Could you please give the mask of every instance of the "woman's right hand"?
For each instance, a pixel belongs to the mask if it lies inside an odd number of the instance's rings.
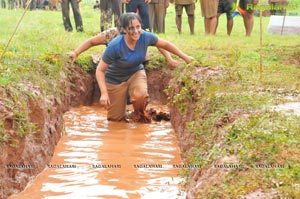
[[[102,95],[101,93],[100,102],[101,106],[104,106],[107,110],[110,105],[110,102],[109,97],[107,93],[103,93]]]

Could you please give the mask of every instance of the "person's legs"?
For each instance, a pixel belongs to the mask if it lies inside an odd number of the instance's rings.
[[[176,24],[178,31],[179,34],[181,34],[181,30],[182,16],[181,18],[182,14],[183,6],[181,5],[175,4],[176,18]]]
[[[221,13],[218,13],[217,16],[216,27],[216,31],[218,27],[219,18],[221,15]]]
[[[166,11],[164,3],[158,3],[157,5],[156,3],[155,10],[155,14],[157,21],[157,32],[160,33],[165,33],[165,26],[164,28],[165,22],[165,17],[166,13],[165,13]]]
[[[112,5],[112,9],[114,16],[114,24],[116,28],[119,25],[117,24],[120,17],[122,13],[122,4],[121,0],[113,0]]]
[[[134,115],[134,119],[138,121],[149,122],[152,120],[147,115],[145,112],[146,107],[149,101],[149,96],[148,92],[147,79],[146,75],[145,70],[142,70],[138,71],[127,81],[129,86],[129,90],[130,100],[133,106],[134,110],[133,115]]]
[[[194,34],[194,26],[195,20],[194,16],[195,4],[193,3],[194,4],[185,5],[185,10],[188,16],[188,22],[190,30],[190,34]]]
[[[254,13],[252,12],[247,12],[243,15],[243,19],[246,32],[246,36],[251,36],[252,30],[253,30],[254,22]]]
[[[73,30],[70,19],[70,15],[69,10],[70,12],[69,4],[69,0],[63,0],[61,3],[62,12],[63,22],[64,26],[66,31],[71,32]]]
[[[205,34],[210,35],[215,35],[216,33],[217,20],[217,16],[213,16],[215,17],[207,18],[203,19],[205,20]]]
[[[240,0],[239,3],[239,9],[243,11],[244,12],[241,12],[243,17],[244,25],[246,32],[245,36],[251,36],[252,30],[253,30],[254,22],[254,10],[251,10],[252,7],[258,3],[258,0]],[[247,6],[249,4],[253,4],[253,6],[251,6],[251,8]]]
[[[226,15],[227,17],[227,35],[230,36],[232,31],[233,25],[233,18],[231,18],[230,13]]]
[[[142,29],[147,30],[151,30],[150,25],[149,11],[149,7],[147,3],[143,2],[140,2],[138,5],[139,14],[141,18],[143,23],[142,25]]]
[[[233,25],[233,18],[231,17],[231,13],[232,13],[234,9],[235,11],[236,0],[227,0],[224,4],[224,12],[226,13],[227,21],[227,35],[230,36],[232,31]]]
[[[70,0],[71,2],[71,4],[73,12],[76,28],[76,29],[78,32],[82,32],[83,31],[83,27],[82,18],[80,12],[79,5],[77,1],[78,0]]]
[[[200,2],[201,7],[202,15],[204,18],[204,22],[205,34],[210,35],[215,35],[216,31],[217,20],[218,4],[219,1],[217,0],[201,0]]]
[[[2,8],[6,8],[6,4],[5,0],[1,0],[1,6]]]
[[[116,85],[106,83],[110,101],[110,105],[108,108],[107,115],[107,119],[109,120],[116,121],[120,121],[125,119],[126,113],[126,103],[128,88],[128,84],[127,82],[123,82],[123,83]]]
[[[105,10],[101,10],[101,31],[107,30],[108,29],[112,27],[112,17],[113,13],[112,8],[109,7]]]
[[[216,33],[217,18],[217,15],[211,18],[210,19],[210,27],[209,28],[211,29],[209,30],[211,35],[215,35]]]
[[[152,31],[155,32],[157,31],[155,16],[155,9],[156,3],[150,3],[149,6],[149,10],[150,26]]]

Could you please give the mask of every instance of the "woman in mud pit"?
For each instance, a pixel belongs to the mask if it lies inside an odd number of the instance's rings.
[[[193,58],[187,55],[177,48],[174,44],[159,38],[152,33],[143,31],[141,27],[141,19],[136,13],[126,13],[120,16],[120,25],[124,34],[119,35],[110,42],[105,50],[96,70],[96,77],[101,92],[100,103],[108,109],[107,116],[107,120],[120,121],[126,119],[126,108],[127,94],[129,94],[134,110],[132,114],[133,121],[149,122],[151,120],[145,114],[145,109],[148,103],[149,99],[147,88],[147,80],[143,62],[144,62],[148,46],[155,46],[168,51],[178,56],[187,63],[191,62]]]
[[[73,63],[79,55],[84,52],[90,48],[94,46],[101,45],[105,45],[107,46],[110,41],[120,34],[119,28],[120,30],[121,28],[119,27],[113,27],[101,32],[95,36],[88,39],[82,43],[73,51],[67,53],[67,54],[71,59]],[[177,60],[173,59],[168,51],[158,48],[158,49],[163,55],[166,59],[168,67],[169,66],[171,70],[175,68],[181,63]],[[100,61],[101,56],[98,56],[96,62]],[[147,59],[144,63],[148,63]]]

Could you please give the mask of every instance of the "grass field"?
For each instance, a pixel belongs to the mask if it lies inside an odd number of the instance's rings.
[[[186,15],[183,16],[183,23],[182,34],[178,35],[175,23],[175,13],[173,5],[168,8],[166,20],[166,34],[157,35],[172,42],[185,52],[195,58],[195,62],[188,65],[183,64],[176,70],[172,72],[180,81],[185,82],[186,90],[182,89],[179,93],[172,93],[172,88],[167,91],[173,95],[172,103],[177,106],[183,111],[190,105],[191,89],[197,88],[194,94],[199,97],[199,101],[196,105],[195,111],[200,114],[203,108],[207,108],[205,115],[194,122],[187,123],[187,127],[196,139],[194,148],[192,148],[188,157],[189,162],[208,168],[217,160],[222,157],[235,155],[241,164],[254,164],[259,163],[284,165],[287,169],[266,169],[232,170],[212,187],[202,190],[198,197],[210,196],[210,198],[234,198],[260,188],[266,192],[275,189],[281,194],[282,198],[300,198],[299,182],[300,163],[300,134],[299,117],[272,112],[269,107],[286,102],[300,100],[300,52],[299,35],[282,36],[268,34],[267,29],[270,17],[262,17],[262,76],[260,80],[260,18],[255,16],[255,26],[251,37],[246,37],[242,17],[234,17],[234,28],[230,37],[226,35],[226,15],[221,15],[217,36],[205,36],[199,2],[197,2],[196,15],[195,35],[190,35]],[[60,79],[59,71],[63,69],[63,64],[67,59],[65,53],[74,49],[84,40],[98,33],[100,28],[99,12],[92,9],[93,2],[86,1],[81,4],[81,8],[85,32],[81,33],[74,32],[70,33],[64,31],[61,12],[39,10],[27,12],[0,63],[0,85],[3,102],[17,111],[13,114],[20,114],[15,118],[20,119],[20,136],[24,136],[31,127],[25,120],[28,114],[27,105],[18,100],[21,95],[32,95],[22,89],[22,83],[30,82],[47,92],[59,95],[61,91],[57,91],[56,82]],[[22,14],[23,10],[10,10],[0,9],[0,51],[1,55]],[[224,71],[224,74],[213,81],[207,80],[201,83],[193,83],[189,77],[197,67],[209,67]],[[225,125],[226,134],[220,134],[215,128],[220,118],[236,110],[251,115],[247,117],[242,117],[236,123]],[[102,46],[91,49],[82,55],[78,61],[85,67],[89,66],[91,54],[101,51],[106,47]],[[155,48],[150,48],[153,63],[162,57]],[[5,143],[9,139],[6,135],[0,121],[0,142]],[[9,92],[15,101],[11,102],[5,101],[4,90]],[[220,142],[215,138],[224,137]]]

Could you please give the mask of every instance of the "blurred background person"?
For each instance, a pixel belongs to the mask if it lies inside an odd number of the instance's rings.
[[[100,0],[100,28],[101,32],[112,27],[112,17],[113,11],[112,4],[112,0]]]
[[[5,0],[1,0],[1,8],[6,8],[6,1]]]
[[[152,1],[150,0],[124,0],[125,5],[127,14],[129,12],[133,12],[136,13],[137,11],[142,20],[142,29],[144,30],[151,31],[150,23],[149,10],[149,6],[148,4]]]
[[[84,31],[83,26],[82,18],[80,13],[79,4],[82,1],[80,0],[59,0],[60,4],[61,3],[63,22],[66,32],[72,32],[73,30],[73,28],[70,19],[70,6],[69,6],[71,3],[74,18],[75,22],[76,30],[78,32],[82,32]]]
[[[122,13],[122,4],[121,0],[101,0],[100,3],[100,13],[101,11],[100,20],[100,28],[101,32],[112,27],[113,25],[112,26],[113,16],[114,18],[114,26],[116,27],[120,16]]]
[[[204,22],[205,34],[208,35],[215,35],[216,31],[217,21],[218,10],[218,6],[219,0],[200,0],[201,10],[202,15],[204,18]]]
[[[239,0],[239,3],[237,9],[240,13],[242,15],[245,29],[245,35],[250,37],[253,29],[254,23],[254,9],[253,9],[256,4],[257,6],[258,0]]]
[[[227,35],[230,36],[233,26],[233,17],[232,19],[231,15],[234,9],[235,11],[237,0],[219,0],[218,8],[217,21],[216,28],[217,30],[219,19],[219,17],[224,13],[226,13],[227,25]]]
[[[152,32],[159,33],[165,33],[165,23],[166,9],[168,8],[169,4],[169,0],[151,0],[151,2],[149,4],[149,8],[150,24]]]
[[[195,1],[193,0],[174,0],[175,5],[176,19],[176,23],[179,35],[182,31],[182,18],[183,8],[185,8],[185,11],[188,17],[188,22],[190,30],[190,34],[194,34],[194,27],[195,19],[194,15],[195,11]]]

